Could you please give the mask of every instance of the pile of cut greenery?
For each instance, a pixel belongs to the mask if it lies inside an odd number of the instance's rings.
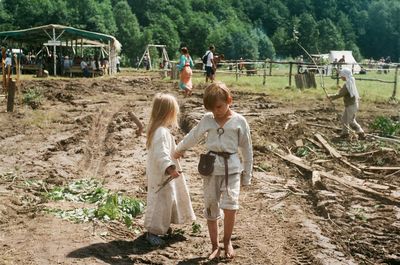
[[[397,122],[387,117],[382,116],[378,116],[373,122],[370,126],[373,130],[378,132],[380,136],[391,137],[398,135],[400,132],[400,122]]]
[[[132,228],[134,218],[143,212],[144,208],[144,203],[137,199],[128,197],[118,193],[113,193],[108,190],[103,188],[101,183],[94,179],[83,179],[72,182],[66,186],[54,188],[45,194],[46,197],[51,200],[58,201],[62,200],[66,201],[90,203],[96,206],[92,208],[79,208],[70,210],[66,210],[50,208],[46,208],[45,211],[61,218],[76,222],[87,222],[95,219],[105,221],[115,220],[123,222],[128,228]]]

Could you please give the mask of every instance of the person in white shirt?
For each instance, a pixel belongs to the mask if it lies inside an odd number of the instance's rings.
[[[230,259],[235,255],[231,241],[231,237],[235,221],[236,212],[239,208],[239,200],[240,186],[250,185],[252,175],[253,153],[249,125],[244,117],[230,109],[232,102],[231,93],[224,83],[216,82],[208,86],[205,90],[203,100],[205,108],[211,112],[205,114],[198,124],[191,130],[177,146],[174,156],[176,159],[182,156],[184,151],[195,145],[206,135],[205,145],[211,155],[215,155],[214,170],[210,176],[205,176],[203,180],[203,184],[205,211],[212,248],[212,253],[209,258],[211,259],[219,257],[220,253],[218,233],[218,222],[222,214],[221,209],[223,210],[224,218],[224,241],[225,256]],[[238,152],[241,151],[243,166],[240,160]]]
[[[207,56],[207,61],[205,66],[206,76],[206,83],[207,83],[209,79],[212,83],[214,81],[215,77],[216,63],[215,65],[214,58],[215,47],[214,45],[210,45],[209,50],[206,52],[205,56]]]

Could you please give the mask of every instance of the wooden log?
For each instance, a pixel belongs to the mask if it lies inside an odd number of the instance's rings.
[[[399,143],[400,145],[400,140],[390,138],[378,136],[370,134],[366,134],[366,136],[369,136],[377,139],[380,140],[391,142]]]
[[[319,141],[329,152],[333,157],[341,159],[340,158],[342,157],[340,153],[335,149],[331,146],[329,144],[319,133],[316,133],[315,136]]]
[[[319,172],[320,175],[334,181],[347,187],[353,188],[361,192],[365,193],[383,201],[392,204],[398,205],[400,204],[400,200],[389,195],[384,194],[376,191],[370,188],[362,186],[358,183],[355,183],[333,175],[327,172]]]
[[[397,171],[395,170],[400,170],[400,167],[392,166],[394,167],[385,167],[369,166],[365,166],[361,168],[364,170],[393,170]]]
[[[323,147],[321,144],[311,138],[307,138],[307,140],[316,146],[322,149]]]
[[[9,84],[7,98],[7,112],[13,112],[14,110],[14,102],[16,86],[16,82],[15,80],[11,80],[7,83]]]
[[[362,170],[356,166],[352,164],[342,157],[342,156],[336,149],[329,145],[329,144],[320,134],[316,133],[315,136],[321,143],[329,152],[332,156],[339,160],[343,163],[350,167],[358,172],[362,172]]]
[[[309,172],[312,172],[313,170],[313,168],[305,163],[303,160],[291,154],[283,155],[280,154],[276,152],[272,151],[274,154],[289,162],[294,164],[303,169]]]

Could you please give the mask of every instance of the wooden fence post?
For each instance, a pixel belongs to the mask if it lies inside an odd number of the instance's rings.
[[[396,99],[397,88],[398,80],[398,75],[399,65],[397,65],[395,71],[395,75],[394,86],[393,93],[391,98],[394,100]]]
[[[292,77],[292,67],[293,65],[291,61],[289,64],[289,87],[291,87]]]
[[[266,71],[267,63],[265,60],[264,64],[263,79],[263,85],[267,84],[266,83]]]
[[[7,98],[7,112],[13,112],[14,110],[14,101],[16,86],[16,81],[10,79],[8,83],[9,84]]]
[[[269,76],[272,76],[272,62],[270,62],[269,67]]]
[[[171,65],[171,80],[175,80],[178,79],[179,76],[177,66],[175,62],[172,62]]]
[[[236,62],[236,81],[238,81],[239,71],[239,66],[237,60]]]

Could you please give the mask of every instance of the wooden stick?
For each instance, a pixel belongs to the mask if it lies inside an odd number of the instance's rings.
[[[340,131],[341,129],[341,128],[333,126],[325,125],[318,124],[306,122],[306,125],[318,127],[330,129],[336,130]]]
[[[344,179],[333,175],[327,172],[319,172],[321,176],[322,176],[335,181],[345,186],[350,187],[362,192],[373,196],[376,197],[381,200],[388,202],[392,204],[399,205],[400,201],[400,200],[389,195],[386,195],[367,187],[363,187],[360,185]]]
[[[316,133],[315,136],[328,151],[329,151],[331,155],[339,160],[343,163],[350,167],[358,172],[362,172],[362,170],[349,162],[343,158],[341,154],[334,148],[328,144],[328,143],[320,134]]]
[[[400,140],[390,138],[378,136],[371,134],[366,134],[366,136],[369,136],[377,139],[380,140],[391,142],[399,143],[400,145]]]
[[[364,166],[366,167],[362,167],[362,169],[371,170],[400,170],[400,167],[385,167],[369,166]]]

